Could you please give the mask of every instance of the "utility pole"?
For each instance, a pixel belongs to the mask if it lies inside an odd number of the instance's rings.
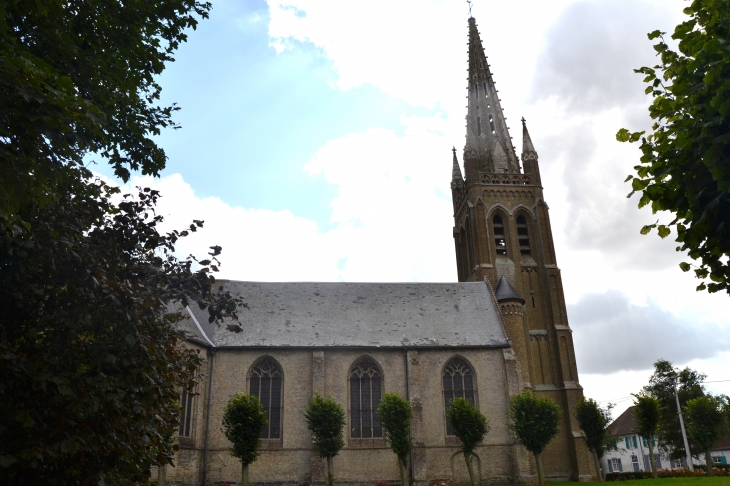
[[[674,391],[676,403],[678,411],[679,418],[681,430],[683,438],[686,455],[687,464],[690,470],[694,471],[691,454],[682,415],[677,389],[676,376],[672,376],[671,381]]]

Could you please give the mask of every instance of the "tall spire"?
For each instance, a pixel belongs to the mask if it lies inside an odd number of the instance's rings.
[[[467,181],[478,180],[478,174],[473,172],[519,173],[519,163],[511,139],[495,85],[474,18],[469,17],[469,50],[468,105],[466,143],[464,154]]]
[[[523,132],[523,142],[522,157],[524,174],[532,176],[534,184],[540,185],[540,178],[538,160],[538,156],[530,137],[528,130],[526,126],[526,121],[523,116],[522,120]]]

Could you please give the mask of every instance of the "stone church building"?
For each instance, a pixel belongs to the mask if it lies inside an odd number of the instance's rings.
[[[535,481],[536,469],[532,456],[510,436],[506,414],[510,397],[526,388],[556,401],[564,409],[559,432],[542,456],[547,477],[554,479],[589,480],[597,475],[572,411],[582,396],[546,203],[543,198],[538,158],[523,121],[522,167],[514,149],[474,18],[469,18],[469,88],[466,143],[463,154],[463,174],[454,148],[451,186],[454,211],[454,237],[459,283],[294,283],[224,282],[226,290],[244,297],[251,309],[245,313],[244,331],[237,334],[211,323],[196,309],[188,310],[189,345],[200,348],[205,359],[197,391],[183,394],[183,413],[176,467],[166,469],[169,483],[191,485],[240,482],[240,463],[228,453],[230,445],[221,431],[223,409],[230,396],[240,391],[257,395],[266,409],[270,424],[262,431],[263,453],[250,469],[251,482],[269,485],[323,484],[326,474],[325,461],[312,452],[311,437],[301,413],[314,393],[331,396],[346,409],[345,446],[334,460],[336,484],[400,483],[396,456],[388,447],[375,412],[383,393],[394,392],[408,399],[414,408],[412,435],[414,446],[408,470],[413,483],[421,486],[448,479],[455,484],[468,482],[468,473],[456,439],[445,419],[450,398],[463,397],[475,403],[490,421],[491,429],[475,452],[475,470],[482,484]]]

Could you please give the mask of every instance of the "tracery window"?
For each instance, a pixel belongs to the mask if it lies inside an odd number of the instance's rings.
[[[261,403],[268,420],[268,425],[262,429],[260,438],[281,438],[281,420],[283,373],[281,368],[277,362],[271,357],[264,357],[255,363],[251,370],[249,381],[249,386],[250,394],[257,397]]]
[[[474,386],[474,373],[470,365],[462,358],[455,357],[447,362],[443,372],[443,388],[445,412],[448,412],[453,398],[464,398],[474,405],[476,405],[476,394]],[[454,435],[452,425],[447,421],[447,435]]]
[[[350,425],[352,438],[378,438],[383,436],[383,430],[376,413],[382,397],[382,374],[372,359],[368,357],[363,357],[356,362],[349,375],[350,389]]]
[[[529,255],[531,254],[527,223],[524,216],[521,215],[516,218],[518,238],[520,251],[521,255]]]
[[[179,432],[179,436],[182,437],[188,438],[192,437],[192,427],[193,405],[194,391],[188,390],[185,386],[182,391],[181,400],[181,412]]]
[[[502,218],[500,215],[495,215],[493,218],[493,230],[494,234],[496,251],[497,255],[507,255],[506,239],[504,226]]]

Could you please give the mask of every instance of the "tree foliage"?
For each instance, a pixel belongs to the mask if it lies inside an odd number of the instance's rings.
[[[523,392],[512,397],[508,413],[511,422],[510,427],[517,439],[526,449],[534,454],[536,460],[538,472],[538,481],[541,486],[545,486],[545,479],[540,454],[557,433],[561,415],[561,411],[558,405],[551,399],[538,397],[528,390],[524,390]]]
[[[380,422],[386,433],[386,438],[387,442],[393,451],[398,457],[402,480],[404,486],[408,484],[406,469],[408,458],[412,448],[412,442],[410,437],[411,423],[413,414],[411,406],[405,399],[394,393],[385,393],[382,398],[380,404],[377,409],[377,415]]]
[[[647,439],[651,451],[649,455],[653,478],[657,479],[657,471],[655,457],[653,450],[654,440],[658,432],[662,417],[662,411],[660,402],[654,397],[646,393],[634,394],[634,401],[633,416],[636,427],[635,431]]]
[[[461,448],[464,453],[470,454],[483,439],[486,434],[489,430],[489,424],[487,419],[479,410],[476,406],[466,399],[457,397],[451,400],[451,404],[447,413],[447,419],[451,424],[453,428],[454,434],[462,443]]]
[[[155,226],[163,220],[153,212],[159,194],[147,188],[115,205],[110,199],[120,192],[92,179],[88,170],[68,168],[69,176],[55,189],[58,196],[49,204],[26,204],[18,214],[33,230],[0,225],[0,391],[0,482],[7,484],[132,484],[149,475],[149,466],[171,462],[173,436],[179,424],[181,388],[193,388],[200,357],[182,345],[183,334],[176,325],[183,315],[171,307],[178,303],[206,306],[213,319],[235,314],[236,302],[226,294],[212,294],[214,282],[211,272],[221,248],[213,247],[210,258],[197,263],[201,266],[193,272],[194,259],[178,260],[174,255],[174,242],[201,227],[202,221],[194,221],[187,230],[160,234]]]
[[[315,392],[315,396],[309,400],[307,408],[301,412],[305,418],[308,427],[312,433],[312,439],[315,452],[321,457],[327,459],[328,471],[328,484],[332,486],[333,482],[332,458],[337,455],[344,445],[343,430],[346,423],[344,409],[330,396],[322,397]]]
[[[685,410],[687,418],[687,433],[705,454],[708,477],[713,475],[713,463],[711,451],[714,444],[728,431],[727,412],[729,404],[726,397],[706,395],[688,401]]]
[[[243,465],[247,466],[255,462],[259,455],[259,449],[261,442],[260,436],[262,428],[268,424],[266,414],[260,402],[256,396],[239,393],[229,398],[224,411],[222,425],[222,430],[228,440],[232,443],[231,452],[233,456],[241,460]]]
[[[576,418],[580,427],[586,435],[586,445],[591,449],[595,450],[600,459],[607,449],[607,429],[612,420],[611,412],[612,404],[605,408],[600,407],[596,400],[583,398],[576,405],[575,410]]]
[[[675,28],[672,38],[679,41],[679,52],[673,51],[664,40],[664,32],[656,31],[649,34],[649,39],[660,39],[654,47],[660,56],[661,63],[653,67],[643,67],[635,71],[645,75],[646,92],[654,98],[648,113],[655,121],[652,132],[644,137],[644,132],[630,133],[626,128],[617,132],[617,140],[624,142],[641,142],[642,155],[635,175],[631,176],[633,192],[641,192],[640,207],[650,204],[653,212],[666,211],[674,213],[675,219],[667,225],[647,225],[641,231],[643,235],[656,227],[660,237],[665,238],[675,226],[677,233],[678,251],[688,251],[690,259],[700,261],[694,271],[697,278],[703,280],[696,289],[712,292],[724,290],[730,293],[730,266],[727,261],[730,256],[730,109],[730,51],[727,44],[730,37],[730,2],[716,0],[693,0],[684,11],[690,18]],[[691,264],[684,262],[679,265],[683,271],[690,271]]]
[[[596,400],[583,398],[575,406],[575,415],[579,425],[585,434],[586,444],[590,450],[594,459],[594,464],[599,481],[603,480],[599,459],[603,456],[609,444],[606,436],[608,426],[611,422],[611,412],[612,404],[605,409],[600,407]]]
[[[550,441],[554,438],[557,433],[561,415],[561,411],[558,405],[552,400],[548,398],[539,398],[527,390],[512,397],[508,414],[511,421],[510,427],[518,440],[529,451],[533,453],[541,453]]]
[[[654,397],[659,401],[661,409],[661,419],[657,437],[658,445],[673,459],[681,459],[687,456],[681,431],[672,379],[676,379],[678,396],[680,404],[683,410],[689,400],[703,396],[705,392],[702,383],[706,376],[687,367],[682,370],[675,369],[669,361],[661,359],[654,363],[655,370],[649,381],[649,385],[645,386],[643,390],[646,394]],[[689,438],[689,443],[692,456],[704,452]]]
[[[472,454],[477,445],[481,442],[486,434],[489,430],[489,424],[486,418],[474,404],[465,398],[458,397],[452,399],[447,414],[447,419],[453,428],[454,434],[461,442],[461,449],[466,463],[472,486],[477,486],[477,481],[473,469],[471,459]]]
[[[159,106],[161,88],[155,81],[180,43],[186,40],[185,29],[196,27],[198,19],[207,17],[210,4],[191,0],[152,0],[110,3],[104,0],[8,0],[0,4],[0,158],[0,218],[7,224],[25,204],[45,204],[57,196],[56,188],[69,173],[61,169],[69,165],[81,164],[86,155],[96,153],[111,164],[117,176],[127,182],[132,169],[156,175],[165,167],[166,153],[150,138],[166,127],[176,127],[171,117],[177,106]]]

